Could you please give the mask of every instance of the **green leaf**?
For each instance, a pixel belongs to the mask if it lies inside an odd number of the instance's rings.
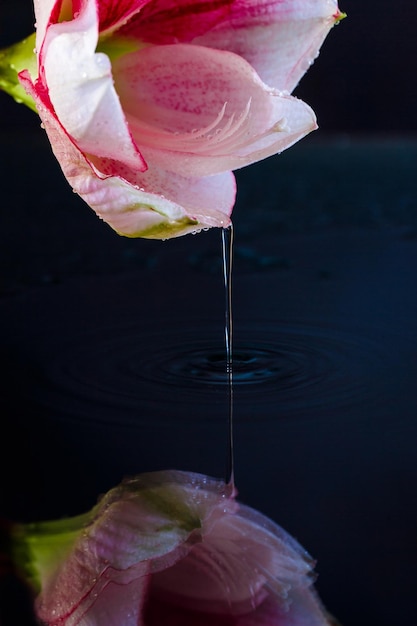
[[[34,51],[36,34],[34,33],[20,42],[0,51],[0,88],[14,98],[16,102],[24,104],[36,112],[37,110],[33,99],[26,92],[20,83],[18,77],[18,73],[23,70],[28,70],[33,79],[38,75],[37,64],[37,58]]]

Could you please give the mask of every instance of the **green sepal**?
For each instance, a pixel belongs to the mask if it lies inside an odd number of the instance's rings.
[[[68,556],[81,532],[90,522],[95,513],[95,509],[87,513],[74,517],[57,520],[24,524],[16,524],[12,527],[10,539],[10,550],[13,563],[22,576],[31,587],[35,593],[39,593],[41,589],[46,576],[57,570],[60,565]]]
[[[336,20],[335,24],[337,24],[341,22],[341,21],[347,17],[347,13],[344,12],[340,12]]]
[[[136,39],[113,36],[106,36],[100,37],[96,50],[97,52],[106,54],[112,62],[123,56],[138,51],[147,45]]]
[[[0,88],[14,98],[16,102],[24,104],[37,113],[36,105],[32,97],[28,95],[20,83],[18,77],[18,73],[24,69],[28,70],[33,79],[38,75],[37,64],[37,58],[34,51],[36,42],[36,34],[34,33],[22,41],[0,51]]]

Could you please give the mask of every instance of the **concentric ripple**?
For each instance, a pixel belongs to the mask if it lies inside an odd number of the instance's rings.
[[[42,367],[43,373],[34,390],[37,402],[68,418],[108,422],[129,423],[152,419],[158,422],[175,419],[188,420],[224,420],[227,385],[224,342],[219,328],[213,324],[202,328],[196,323],[193,327],[158,330],[132,326],[128,328],[108,328],[74,337],[57,351],[54,358],[48,357]],[[235,330],[233,369],[234,397],[237,419],[244,421],[277,419],[292,416],[310,416],[331,412],[377,398],[380,390],[380,371],[387,359],[383,345],[367,336],[317,325],[289,325],[262,321]]]

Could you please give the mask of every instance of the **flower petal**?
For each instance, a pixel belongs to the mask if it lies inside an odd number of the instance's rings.
[[[96,159],[80,151],[56,119],[51,105],[39,80],[34,87],[28,74],[23,72],[19,77],[26,90],[34,99],[54,153],[70,185],[100,217],[119,233],[126,236],[162,239],[173,237],[211,227],[227,227],[230,223],[230,215],[235,201],[236,185],[233,174],[229,172],[218,176],[187,179],[153,167],[145,173],[133,174],[111,161]],[[122,178],[124,173],[127,177],[136,176],[133,184]]]
[[[91,0],[86,2],[83,10],[71,21],[50,26],[42,53],[43,78],[57,117],[68,134],[76,141],[79,148],[83,153],[90,153],[121,162],[134,169],[144,171],[146,164],[132,139],[116,92],[113,85],[110,60],[104,53],[95,53],[98,39],[98,19],[95,3]]]
[[[133,134],[147,162],[186,176],[204,176],[236,169],[284,150],[316,127],[315,116],[311,109],[301,101],[289,96],[283,96],[263,83],[245,60],[233,53],[184,44],[162,46],[151,46],[125,56],[114,63],[115,84]]]
[[[224,20],[210,31],[194,40],[195,44],[233,51],[246,59],[255,69],[266,83],[280,90],[291,93],[318,54],[320,47],[331,28],[341,15],[336,0],[235,0],[228,15]]]

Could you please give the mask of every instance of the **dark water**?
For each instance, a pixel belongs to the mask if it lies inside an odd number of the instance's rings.
[[[262,205],[248,212],[263,181],[263,201],[277,193],[276,181],[268,176],[241,181],[243,212],[236,212],[233,263],[233,400],[235,479],[240,499],[274,519],[299,540],[317,560],[318,588],[325,603],[345,626],[415,626],[417,559],[416,533],[417,435],[417,233],[412,210],[417,198],[408,166],[416,161],[417,150],[395,145],[384,159],[380,149],[357,151],[352,148],[316,149],[317,173],[298,185],[278,187],[279,195],[295,212],[286,214]],[[124,475],[172,467],[224,477],[230,404],[225,345],[225,299],[219,230],[166,243],[121,241],[83,210],[64,216],[62,225],[46,199],[39,212],[52,216],[48,232],[30,222],[26,233],[16,236],[28,218],[26,205],[7,222],[1,252],[11,262],[4,273],[0,331],[2,376],[1,515],[13,519],[32,520],[78,513],[92,507],[98,495],[115,485]],[[345,174],[355,169],[350,195],[326,188],[330,167],[343,160]],[[311,147],[283,164],[288,181],[301,169],[304,173],[314,151]],[[378,192],[372,154],[386,167],[385,187]],[[16,607],[9,587],[5,602]],[[359,160],[368,170],[361,179]],[[311,200],[311,212],[301,208]]]
[[[177,324],[170,330],[157,331],[146,325],[118,328],[109,327],[60,339],[41,336],[30,347],[30,351],[39,350],[38,357],[45,359],[39,370],[39,362],[30,362],[24,345],[22,353],[8,354],[9,369],[15,367],[13,359],[26,359],[27,375],[32,376],[30,396],[44,412],[59,415],[62,419],[80,423],[113,424],[134,428],[150,419],[163,425],[175,418],[184,426],[195,420],[196,412],[200,421],[211,424],[224,422],[227,412],[217,408],[226,399],[228,380],[226,359],[217,324],[204,320],[204,338],[197,322],[184,331]],[[241,326],[234,350],[233,380],[239,423],[251,422],[256,408],[257,421],[268,423],[277,419],[329,415],[358,405],[374,407],[383,402],[383,380],[389,379],[391,386],[396,382],[399,356],[413,358],[407,354],[414,337],[386,331],[381,335],[369,328],[348,331],[317,324],[289,323],[255,318],[250,325]],[[15,403],[23,399],[17,395]],[[171,404],[174,397],[179,404]]]

